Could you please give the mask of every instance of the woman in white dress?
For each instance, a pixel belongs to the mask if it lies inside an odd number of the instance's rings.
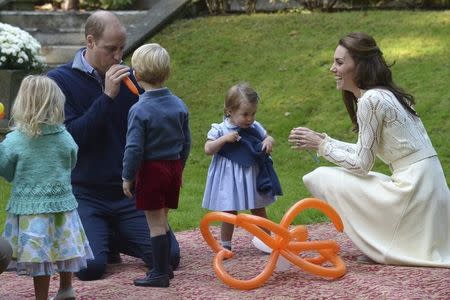
[[[344,231],[359,249],[365,254],[366,262],[373,261],[384,264],[439,267],[450,267],[450,194],[441,164],[423,125],[413,106],[415,98],[394,84],[389,66],[385,62],[381,51],[372,37],[364,33],[351,33],[340,40],[335,52],[331,71],[335,76],[337,89],[342,90],[344,102],[358,136],[356,144],[347,143],[336,140],[323,133],[319,133],[304,127],[293,128],[289,136],[289,142],[294,149],[308,149],[317,151],[318,154],[339,167],[320,167],[303,177],[304,184],[313,195],[326,201],[336,209],[344,223]],[[370,171],[377,156],[391,168],[391,176]]]

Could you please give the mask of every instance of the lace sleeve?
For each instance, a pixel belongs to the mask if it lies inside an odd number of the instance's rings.
[[[366,98],[363,97],[358,103],[357,120],[359,128],[358,140],[356,144],[350,144],[333,139],[327,136],[319,147],[318,154],[327,160],[339,166],[343,167],[356,174],[361,175],[366,175],[372,168],[375,160],[377,149],[380,139],[383,117],[384,113],[381,107],[381,99],[375,95],[371,95]]]

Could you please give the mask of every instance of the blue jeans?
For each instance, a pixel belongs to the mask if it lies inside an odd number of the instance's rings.
[[[74,187],[74,193],[78,202],[78,210],[82,223],[94,255],[94,260],[88,260],[87,264],[87,268],[75,273],[80,280],[93,280],[100,279],[105,273],[107,262],[107,258],[110,248],[111,232],[115,234],[115,239],[120,242],[114,247],[124,254],[142,259],[149,268],[152,268],[153,263],[152,258],[152,249],[149,228],[143,211],[136,210],[134,199],[112,197],[100,199],[98,195],[94,196]],[[173,269],[177,269],[180,259],[180,252],[179,245],[172,231],[170,231],[171,256],[170,261]]]

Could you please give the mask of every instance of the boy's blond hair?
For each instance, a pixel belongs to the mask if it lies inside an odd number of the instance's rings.
[[[137,49],[134,52],[131,59],[131,63],[132,67],[135,71],[139,79],[150,84],[162,84],[169,78],[170,72],[170,57],[166,49],[165,49],[156,43],[149,43],[141,46]]]
[[[48,77],[43,75],[27,75],[22,81],[11,112],[13,124],[13,127],[23,132],[29,136],[34,137],[42,134],[41,125],[45,124],[50,125],[56,125],[64,123],[64,109],[65,97],[62,91],[54,81]]]

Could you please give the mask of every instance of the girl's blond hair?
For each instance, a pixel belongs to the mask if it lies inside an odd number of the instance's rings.
[[[65,97],[62,91],[54,81],[48,77],[43,75],[27,75],[22,81],[11,112],[11,119],[13,123],[13,128],[20,130],[29,136],[34,137],[42,134],[42,130],[41,126],[44,124],[51,125],[56,125],[64,123],[64,107]]]
[[[131,59],[131,63],[132,67],[140,77],[141,80],[150,84],[162,84],[169,78],[170,74],[170,58],[169,54],[165,48],[156,43],[151,43],[149,44],[145,44],[136,49],[133,54]]]
[[[245,101],[252,104],[258,104],[259,100],[259,97],[256,91],[246,82],[242,82],[233,86],[229,89],[225,98],[224,105],[224,115],[225,117],[229,116],[229,111],[234,111],[239,108],[240,104]]]

